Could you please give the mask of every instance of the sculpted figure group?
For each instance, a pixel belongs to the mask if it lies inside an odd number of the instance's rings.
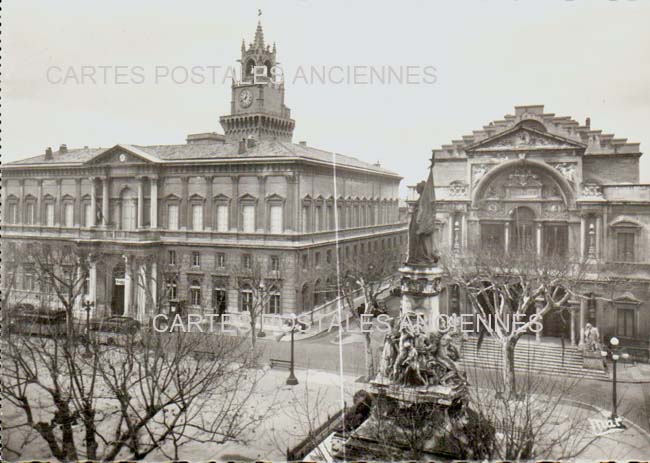
[[[380,375],[396,384],[415,386],[439,385],[456,387],[465,384],[465,378],[463,373],[457,369],[455,362],[460,359],[460,351],[462,339],[462,333],[453,325],[447,332],[426,332],[423,322],[413,314],[404,314],[395,323],[392,331],[386,335],[380,366]]]

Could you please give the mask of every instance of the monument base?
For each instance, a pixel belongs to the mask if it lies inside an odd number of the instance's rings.
[[[593,370],[605,371],[605,362],[600,352],[584,350],[583,353],[583,368]]]

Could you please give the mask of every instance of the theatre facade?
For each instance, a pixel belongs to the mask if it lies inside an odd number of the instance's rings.
[[[241,276],[258,264],[270,295],[266,309],[268,313],[304,312],[322,304],[334,295],[326,268],[332,266],[337,251],[349,260],[366,249],[395,249],[405,245],[406,227],[398,208],[399,175],[374,164],[291,141],[295,124],[284,101],[285,85],[253,75],[260,66],[275,66],[276,47],[265,44],[262,26],[258,25],[253,42],[241,45],[242,79],[233,83],[229,114],[220,118],[224,133],[190,134],[183,145],[149,145],[118,144],[105,148],[47,148],[43,154],[3,165],[3,247],[28,242],[73,243],[100,257],[92,262],[86,296],[96,304],[92,316],[127,315],[144,320],[159,310],[146,290],[156,291],[164,269],[176,268],[175,276],[167,288],[169,302],[185,301],[189,311],[199,313],[243,312],[251,305],[251,282]],[[17,267],[11,303],[57,306],[56,295],[45,293],[27,262]]]
[[[586,264],[585,280],[581,292],[588,297],[573,301],[564,309],[545,320],[543,336],[563,337],[576,343],[586,323],[597,326],[603,336],[617,336],[631,343],[647,343],[650,337],[650,185],[639,183],[640,145],[591,128],[590,119],[581,124],[569,117],[560,117],[544,112],[544,106],[516,106],[514,112],[434,151],[438,230],[437,239],[439,248],[462,255],[489,248],[511,253],[525,246],[544,256],[576,259]],[[448,313],[471,313],[467,299],[457,286],[447,285],[441,298],[442,310]],[[418,197],[413,187],[409,187],[409,203]]]

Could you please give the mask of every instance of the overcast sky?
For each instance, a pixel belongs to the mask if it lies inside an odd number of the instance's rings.
[[[114,1],[108,2],[71,1],[59,2],[16,0],[3,3],[3,62],[2,161],[41,154],[47,146],[106,147],[119,143],[146,144],[182,144],[188,133],[221,130],[217,119],[230,111],[230,84],[225,71],[238,60],[242,38],[252,42],[260,8],[266,42],[276,42],[286,81],[286,101],[296,122],[294,141],[306,140],[309,145],[355,156],[369,162],[377,162],[405,176],[404,186],[423,179],[430,151],[513,111],[515,105],[544,104],[547,111],[581,121],[591,116],[591,127],[641,144],[642,152],[650,148],[650,1],[478,1],[460,2],[400,1],[388,2],[308,1]],[[410,65],[413,78],[390,84],[371,83],[361,75],[357,84],[309,82],[300,72],[339,66],[403,72]],[[183,77],[183,69],[203,69],[203,82],[193,83]],[[650,152],[642,158],[641,182],[650,183]],[[82,65],[96,70],[95,79],[77,83]],[[163,76],[164,70],[176,68],[174,76]]]

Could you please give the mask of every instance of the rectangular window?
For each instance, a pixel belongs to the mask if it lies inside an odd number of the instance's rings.
[[[52,203],[47,203],[45,207],[46,223],[46,225],[51,227],[55,225],[54,216],[54,204]]]
[[[303,206],[302,211],[302,229],[303,233],[307,233],[309,230],[309,225],[308,221],[309,215],[309,207],[307,206]]]
[[[177,286],[176,282],[171,282],[167,284],[168,294],[168,300],[174,301],[177,300]]]
[[[169,250],[168,253],[168,263],[171,265],[176,265],[176,252],[173,250]]]
[[[484,250],[494,252],[503,252],[504,250],[505,233],[503,224],[481,224],[481,245]]]
[[[200,254],[201,253],[197,251],[193,251],[192,254],[192,266],[196,267],[200,267],[201,263]]]
[[[243,231],[246,233],[251,233],[255,232],[255,206],[251,205],[244,205],[242,209],[243,217]]]
[[[321,231],[322,227],[322,207],[320,206],[316,206],[315,213],[315,222],[314,231]]]
[[[315,255],[315,266],[318,267],[320,266],[320,259],[321,255],[320,252],[316,252]]]
[[[244,269],[251,269],[252,267],[252,258],[250,254],[244,254],[242,257],[242,265]]]
[[[332,252],[331,250],[327,250],[326,253],[326,261],[329,265],[332,261]]]
[[[25,217],[27,226],[28,225],[33,225],[35,222],[35,204],[32,202],[30,202],[26,204],[26,217]]]
[[[92,213],[91,204],[89,203],[84,203],[84,211],[83,209],[84,215],[84,226],[89,227],[91,226],[92,222]]]
[[[245,289],[241,291],[242,303],[242,311],[249,311],[252,309],[253,305],[253,295],[251,290],[249,289]]]
[[[6,219],[8,223],[14,224],[18,223],[17,217],[18,215],[17,211],[18,212],[17,206],[15,203],[11,203],[7,205],[7,215]]]
[[[303,254],[302,257],[302,268],[303,270],[307,269],[308,263],[308,256],[307,254]]]
[[[221,269],[224,268],[225,268],[225,253],[217,253],[215,263],[216,263],[216,267]]]
[[[270,232],[275,234],[283,232],[283,222],[282,218],[283,212],[283,207],[280,205],[272,205],[270,208]]]
[[[227,232],[229,227],[228,220],[228,205],[217,205],[217,231],[222,232]]]
[[[174,204],[170,204],[168,207],[168,227],[166,227],[170,230],[178,230],[179,224],[179,212],[178,205]]]
[[[190,297],[191,305],[196,306],[201,306],[201,288],[198,282],[194,281],[190,289]]]
[[[269,313],[272,314],[277,314],[281,313],[280,302],[280,294],[278,293],[273,293],[275,294],[271,294],[269,301]]]
[[[196,231],[203,231],[203,204],[193,204],[192,207],[192,229]]]
[[[621,262],[634,262],[635,260],[634,256],[635,240],[635,234],[632,232],[618,232],[617,235],[617,260]]]
[[[73,204],[68,202],[64,204],[64,226],[67,227],[73,227],[74,225],[74,208]]]
[[[623,337],[635,337],[635,310],[630,308],[620,308],[620,306],[617,310],[617,335]]]
[[[277,256],[271,256],[271,261],[270,259],[271,265],[271,270],[274,271],[279,271],[279,257]]]

